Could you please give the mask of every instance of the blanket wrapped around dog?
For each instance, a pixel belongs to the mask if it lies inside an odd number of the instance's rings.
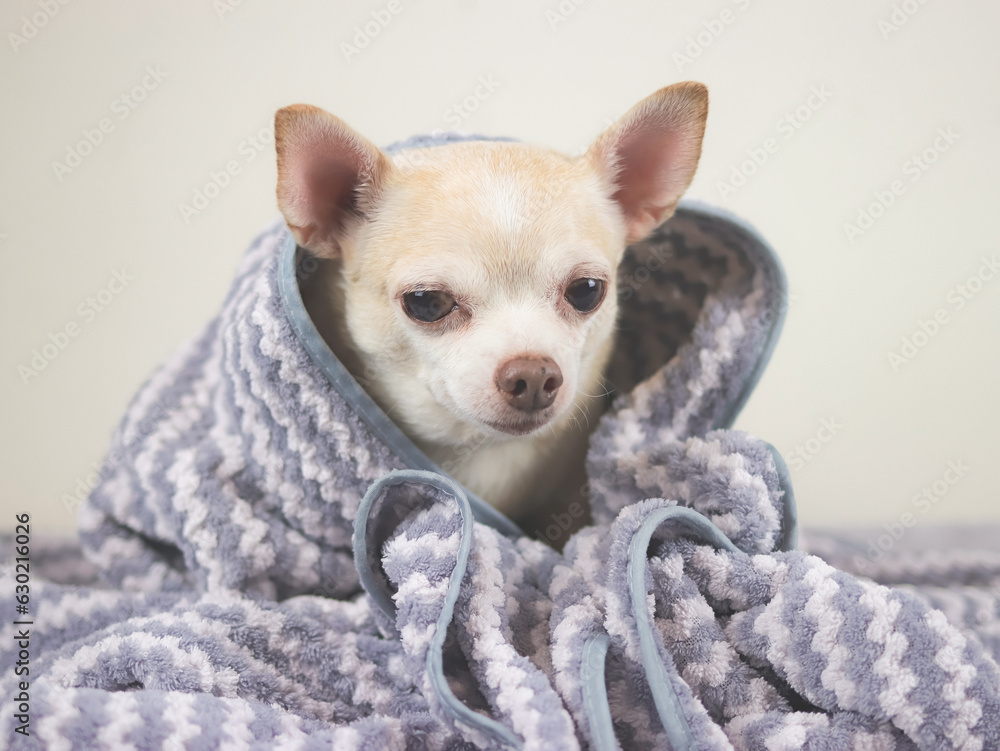
[[[950,597],[970,604],[951,622],[934,608],[942,590],[926,586],[888,588],[797,550],[794,503],[785,465],[770,445],[729,427],[755,384],[777,338],[786,305],[783,273],[767,244],[744,223],[716,209],[688,203],[649,239],[630,248],[621,270],[619,337],[609,377],[616,394],[591,438],[586,494],[592,519],[560,552],[548,545],[581,507],[558,513],[532,538],[442,472],[403,435],[334,357],[305,313],[298,283],[316,267],[279,223],[247,251],[219,316],[150,378],[128,407],[94,490],[79,511],[81,545],[102,583],[88,580],[72,550],[35,562],[30,604],[30,675],[14,675],[20,649],[12,637],[0,643],[0,738],[24,749],[505,749],[1000,749],[1000,681],[996,585],[1000,565],[955,576]],[[448,141],[440,137],[404,142],[402,148]]]

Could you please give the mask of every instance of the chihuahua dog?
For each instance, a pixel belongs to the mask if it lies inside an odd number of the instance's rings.
[[[546,520],[580,494],[587,441],[606,400],[603,373],[614,343],[617,268],[627,246],[642,239],[669,218],[693,178],[700,155],[707,114],[707,90],[701,83],[687,82],[663,88],[637,104],[577,158],[513,141],[463,141],[387,155],[336,117],[314,106],[294,105],[276,112],[277,203],[298,245],[322,260],[320,269],[302,285],[305,306],[330,348],[414,443],[464,485],[516,521]]]

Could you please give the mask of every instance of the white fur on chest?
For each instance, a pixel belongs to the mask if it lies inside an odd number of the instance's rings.
[[[441,467],[467,487],[500,511],[513,518],[522,517],[535,504],[547,504],[549,495],[565,493],[567,482],[571,485],[589,433],[574,425],[569,429],[526,438],[494,442],[486,441],[458,447],[426,447],[427,452]]]

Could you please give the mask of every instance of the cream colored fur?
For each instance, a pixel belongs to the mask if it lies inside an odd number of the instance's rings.
[[[585,447],[606,393],[602,375],[613,345],[617,306],[615,296],[617,267],[627,244],[642,238],[669,216],[691,179],[698,159],[707,111],[707,93],[701,84],[687,83],[664,88],[637,105],[580,157],[572,158],[547,149],[511,142],[465,142],[403,152],[390,159],[332,115],[302,104],[280,110],[275,120],[279,164],[278,201],[298,242],[326,261],[303,288],[306,306],[326,341],[389,416],[437,463],[495,507],[531,528],[574,501],[586,504],[581,493]],[[499,365],[521,356],[553,358],[564,378],[551,407],[531,416],[515,411],[505,401],[495,381]],[[445,290],[455,299],[456,310],[434,324],[413,320],[403,308],[403,295],[414,290]],[[567,284],[581,277],[602,280],[608,290],[600,306],[590,314],[577,311],[565,299]]]

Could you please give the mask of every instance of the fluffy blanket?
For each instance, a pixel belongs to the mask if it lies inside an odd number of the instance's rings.
[[[669,749],[790,751],[794,749],[1000,749],[1000,672],[996,666],[998,565],[977,564],[937,573],[940,580],[896,575],[892,589],[797,550],[794,504],[785,464],[769,444],[729,428],[771,354],[785,310],[784,277],[768,245],[748,226],[717,209],[685,203],[672,220],[630,251],[622,268],[620,336],[610,375],[616,393],[591,440],[586,498],[593,520],[559,552],[545,544],[573,521],[560,513],[532,539],[433,465],[377,407],[323,343],[302,305],[298,282],[316,268],[279,223],[247,251],[219,316],[150,378],[128,407],[94,490],[79,511],[80,543],[102,583],[90,580],[72,549],[36,558],[21,629],[0,644],[0,742],[27,749]],[[30,673],[14,674],[24,651],[30,652]],[[6,567],[3,591],[14,591],[15,571]],[[933,607],[950,597],[952,621]]]

